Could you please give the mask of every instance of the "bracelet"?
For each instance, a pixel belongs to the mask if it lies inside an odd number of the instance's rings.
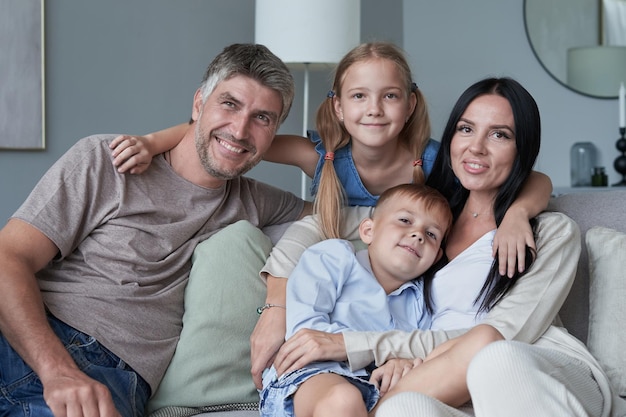
[[[262,306],[257,308],[257,310],[256,310],[259,315],[263,313],[264,310],[274,307],[279,307],[285,309],[286,309],[286,307],[282,305],[267,303],[266,304]]]

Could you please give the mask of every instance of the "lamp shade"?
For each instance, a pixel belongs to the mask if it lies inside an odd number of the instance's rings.
[[[256,0],[255,21],[255,42],[266,46],[286,63],[305,63],[309,64],[324,63],[337,63],[347,52],[358,44],[360,40],[360,0]]]
[[[619,88],[621,82],[626,82],[626,47],[618,46],[593,46],[591,47],[583,47],[569,48],[567,56],[567,82],[569,86],[580,92],[595,96],[606,97],[617,97]]]

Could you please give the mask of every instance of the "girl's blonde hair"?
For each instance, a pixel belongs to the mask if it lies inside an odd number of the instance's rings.
[[[407,96],[413,93],[416,97],[416,106],[399,135],[399,140],[414,157],[413,183],[421,184],[425,182],[425,175],[420,162],[424,150],[430,137],[430,123],[425,99],[413,81],[411,71],[403,51],[392,43],[382,42],[360,44],[346,54],[338,64],[335,73],[332,89],[337,98],[341,98],[341,90],[346,72],[353,64],[376,59],[383,59],[394,63],[401,77]],[[321,172],[319,185],[314,203],[314,211],[318,214],[321,230],[326,238],[340,238],[341,210],[345,203],[345,191],[337,176],[332,159],[325,159]],[[333,94],[329,94],[329,98],[323,101],[317,112],[316,127],[319,133],[326,152],[334,152],[350,143],[351,138],[344,125],[335,114]]]

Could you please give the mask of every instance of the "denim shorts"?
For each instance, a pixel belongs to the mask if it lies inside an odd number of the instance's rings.
[[[297,370],[283,376],[277,380],[275,379],[261,391],[259,407],[261,417],[294,417],[294,409],[293,396],[301,384],[313,376],[319,374],[333,372],[323,369],[309,367]],[[371,383],[366,380],[354,376],[341,374],[346,380],[354,385],[361,393],[363,397],[364,403],[369,412],[374,407],[380,397],[379,390]]]
[[[92,378],[106,385],[109,389],[118,412],[125,417],[138,417],[143,416],[144,409],[151,392],[149,385],[129,366],[93,338],[71,327],[50,315],[48,320],[52,328],[82,371]],[[31,417],[52,417],[52,413],[44,401],[42,383],[33,371],[12,348],[2,334],[0,336],[0,417]]]

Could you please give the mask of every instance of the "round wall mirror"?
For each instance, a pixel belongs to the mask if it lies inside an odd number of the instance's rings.
[[[617,98],[620,82],[626,82],[626,46],[600,46],[603,42],[602,0],[524,0],[524,17],[526,33],[533,52],[545,70],[559,83],[572,90],[587,96],[599,98]]]

